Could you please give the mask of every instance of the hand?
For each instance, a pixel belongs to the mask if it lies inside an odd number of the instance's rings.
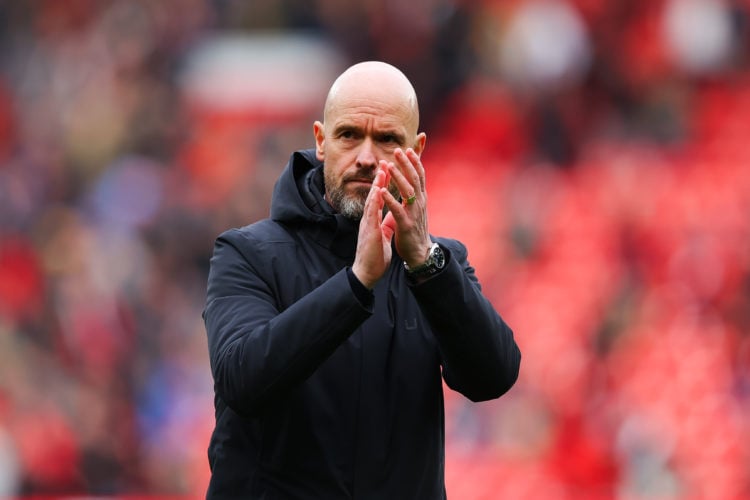
[[[391,242],[393,235],[393,231],[390,227],[383,224],[383,212],[384,202],[383,193],[390,180],[388,165],[385,161],[381,161],[370,191],[366,200],[362,217],[360,223],[355,259],[352,267],[352,271],[362,284],[371,290],[385,272],[390,264],[392,256]]]
[[[410,267],[416,267],[424,263],[428,256],[431,242],[429,235],[427,220],[427,198],[425,186],[425,171],[418,154],[411,148],[404,151],[398,147],[394,153],[396,162],[387,164],[388,170],[395,182],[401,194],[401,203],[385,189],[381,188],[381,195],[389,209],[382,226],[390,228],[390,232],[395,235],[396,251]],[[414,197],[414,203],[406,202],[410,197]]]

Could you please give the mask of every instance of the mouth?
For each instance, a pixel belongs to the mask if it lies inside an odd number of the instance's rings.
[[[360,178],[354,178],[350,179],[346,179],[345,183],[354,186],[355,188],[359,188],[363,187],[370,188],[374,179]]]

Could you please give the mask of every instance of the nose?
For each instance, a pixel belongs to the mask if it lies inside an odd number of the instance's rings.
[[[370,138],[366,138],[362,143],[358,152],[357,157],[357,163],[358,167],[363,168],[373,168],[377,166],[377,160],[375,155],[374,146]]]

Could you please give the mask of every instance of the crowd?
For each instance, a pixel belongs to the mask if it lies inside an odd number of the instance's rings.
[[[425,155],[431,231],[463,240],[488,296],[514,330],[524,357],[519,382],[504,399],[475,405],[446,390],[447,480],[449,497],[460,499],[529,498],[739,498],[750,494],[750,438],[747,420],[750,390],[750,3],[745,0],[648,0],[603,2],[591,0],[422,0],[406,2],[175,0],[39,0],[0,3],[0,496],[142,494],[186,498],[203,496],[208,478],[206,449],[213,422],[213,396],[202,315],[208,262],[216,235],[266,216],[272,185],[293,149],[313,146],[312,125],[332,78],[351,61],[381,59],[399,66],[415,84],[428,140]]]

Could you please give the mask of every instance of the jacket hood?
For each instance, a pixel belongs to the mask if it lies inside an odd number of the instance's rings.
[[[324,191],[323,182],[323,164],[316,158],[314,148],[293,153],[274,187],[271,205],[271,219],[280,222],[291,223],[296,221],[305,222],[324,222],[333,215],[333,211],[323,198]]]
[[[311,232],[316,240],[342,257],[354,256],[359,223],[336,213],[324,198],[325,189],[324,184],[323,164],[316,157],[314,148],[294,152],[275,185],[272,197],[270,215],[272,220],[290,226],[304,226],[306,230]]]

